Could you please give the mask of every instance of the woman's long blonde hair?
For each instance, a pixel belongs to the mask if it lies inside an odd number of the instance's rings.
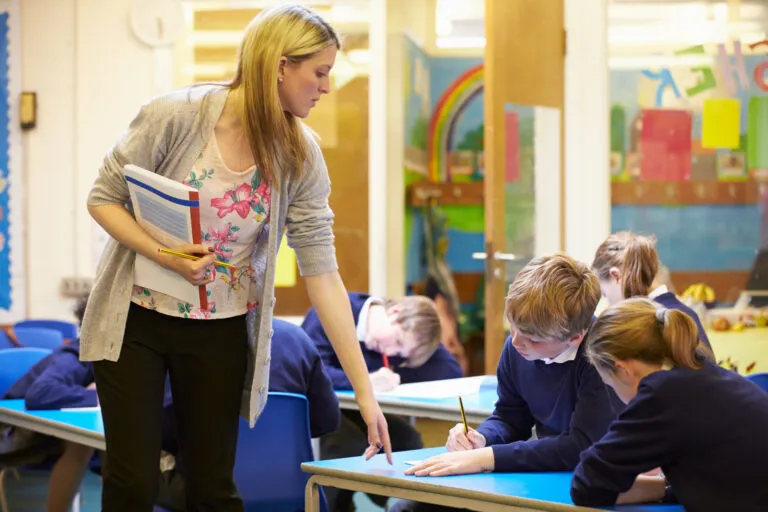
[[[286,174],[292,178],[299,177],[311,155],[301,121],[283,109],[278,92],[278,63],[283,56],[294,65],[308,59],[324,49],[332,46],[341,49],[341,41],[333,27],[314,11],[301,5],[285,4],[266,9],[258,14],[248,25],[239,51],[236,75],[226,86],[231,89],[243,89],[238,96],[240,104],[234,104],[235,111],[240,113],[254,159],[262,179],[275,184]]]
[[[699,342],[697,325],[692,318],[682,311],[664,308],[649,299],[637,297],[625,300],[606,309],[596,320],[588,332],[586,339],[586,354],[591,363],[598,369],[612,373],[616,370],[616,361],[636,360],[651,364],[671,363],[676,366],[694,369],[701,368],[703,358],[712,359],[712,354]]]

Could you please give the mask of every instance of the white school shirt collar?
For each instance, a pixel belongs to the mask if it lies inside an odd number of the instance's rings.
[[[665,285],[661,285],[655,289],[650,293],[649,292],[648,298],[652,300],[666,293],[669,291],[667,286]]]
[[[364,303],[359,315],[356,327],[357,336],[359,341],[362,342],[366,341],[368,320],[368,315],[371,305],[382,305],[385,303],[382,299],[375,297],[369,297]]]
[[[564,351],[556,357],[551,359],[545,358],[541,359],[547,364],[558,363],[562,363],[575,360],[579,346],[578,344],[576,345],[571,345]]]

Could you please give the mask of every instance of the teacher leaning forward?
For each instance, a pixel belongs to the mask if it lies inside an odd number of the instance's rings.
[[[324,158],[311,132],[300,122],[330,88],[330,73],[341,43],[335,30],[312,10],[297,5],[284,5],[261,12],[246,29],[235,78],[229,84],[200,84],[156,98],[146,103],[106,157],[87,202],[90,214],[112,237],[102,258],[82,326],[81,359],[94,362],[96,384],[104,421],[108,457],[103,483],[102,506],[104,511],[151,511],[157,492],[161,430],[161,412],[166,372],[170,377],[185,475],[188,510],[243,511],[233,479],[239,413],[254,425],[267,400],[276,255],[284,227],[306,282],[308,294],[352,384],[369,433],[368,459],[383,447],[391,460],[387,425],[373,394],[359,346],[346,291],[337,271],[329,196],[330,184]],[[162,246],[138,225],[127,205],[129,195],[122,167],[130,163],[199,189],[203,244],[170,248],[203,256],[196,262],[157,252]],[[191,285],[207,285],[209,307],[204,311],[150,289],[133,287],[134,260],[137,253],[184,277]],[[213,260],[226,260],[240,270],[214,268]]]

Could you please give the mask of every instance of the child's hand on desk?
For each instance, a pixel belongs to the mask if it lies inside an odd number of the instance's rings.
[[[397,387],[400,383],[400,375],[387,368],[383,367],[369,375],[374,392],[385,392],[390,391]]]
[[[449,435],[446,444],[446,448],[451,452],[471,450],[482,448],[484,448],[486,444],[486,440],[484,436],[470,427],[467,434],[464,433],[464,423],[458,423],[449,431]]]
[[[476,450],[472,450],[455,452],[450,452],[426,459],[406,470],[405,475],[428,476],[435,476],[433,477],[456,475],[481,473],[493,471],[495,464],[493,450],[489,447]]]

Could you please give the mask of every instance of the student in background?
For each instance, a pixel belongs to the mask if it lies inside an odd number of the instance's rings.
[[[99,405],[95,388],[92,364],[79,362],[79,339],[59,347],[32,367],[28,372],[12,385],[3,398],[8,399],[24,399],[26,408],[32,410],[90,407]],[[51,472],[45,512],[64,512],[68,511],[77,492],[82,478],[95,452],[92,448],[69,442],[59,440],[13,427],[0,428],[1,444],[15,444],[14,449],[9,453],[0,454],[0,461],[22,450],[34,451],[38,457],[59,456]],[[80,301],[74,312],[79,324],[82,320],[87,297]]]
[[[653,289],[653,284],[659,269],[658,256],[654,246],[656,241],[651,238],[625,231],[612,234],[597,249],[592,267],[599,279],[602,293],[611,305],[631,297],[647,297],[670,309],[680,310],[689,315],[697,325],[699,339],[711,350],[710,342],[697,314],[690,308],[684,304],[663,284]]]
[[[691,317],[677,310],[665,308],[645,298],[635,298],[611,306],[597,320],[587,336],[587,356],[602,377],[628,405],[601,440],[584,452],[573,476],[571,495],[577,505],[600,507],[623,503],[662,501],[678,501],[688,512],[731,511],[755,512],[768,510],[768,490],[765,467],[768,455],[768,394],[744,378],[711,362],[704,354],[697,337],[697,327]],[[665,478],[638,476],[660,466],[669,485],[665,488]]]
[[[578,464],[580,452],[602,437],[621,405],[614,393],[606,387],[586,357],[582,341],[593,320],[593,314],[600,298],[600,288],[597,278],[587,266],[565,255],[560,254],[532,259],[520,272],[510,287],[506,300],[505,313],[510,324],[511,335],[506,342],[497,369],[499,398],[492,416],[466,434],[462,422],[450,430],[446,446],[450,452],[427,459],[405,472],[419,476],[442,476],[493,471],[504,472],[570,471]],[[413,511],[446,510],[446,508],[400,500],[392,510]],[[539,439],[530,439],[534,425]]]
[[[329,378],[324,372],[322,360],[313,342],[300,327],[285,321],[273,318],[273,338],[269,379],[269,391],[301,394],[307,397],[309,406],[309,423],[311,437],[316,438],[331,433],[339,427],[341,417],[338,401]],[[175,511],[186,511],[184,483],[181,474],[175,469],[163,472],[158,502],[162,507]],[[174,456],[178,456],[179,452],[176,448],[170,453]]]
[[[392,300],[374,297],[361,293],[350,293],[349,298],[362,350],[374,389],[379,392],[392,390],[400,384],[462,377],[461,368],[456,360],[441,343],[441,324],[433,302],[424,296],[407,296]],[[368,443],[365,425],[358,411],[343,410],[340,430],[321,439],[321,459],[331,459],[361,455]],[[325,370],[337,391],[351,389],[350,383],[333,351],[315,310],[310,308],[301,326],[313,340],[325,364]],[[423,447],[421,436],[403,417],[386,415],[393,451],[413,450]],[[326,494],[331,512],[353,510],[352,492],[327,488]],[[373,501],[381,506],[386,504],[387,497],[370,496]]]

